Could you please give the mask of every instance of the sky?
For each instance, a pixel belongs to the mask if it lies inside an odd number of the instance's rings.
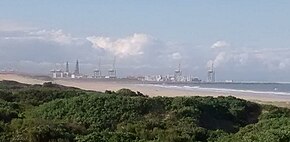
[[[116,67],[119,76],[137,75],[172,74],[180,62],[183,75],[193,75],[205,80],[210,64],[214,63],[216,74],[216,79],[220,81],[226,80],[249,81],[277,81],[290,82],[290,7],[290,1],[284,0],[277,1],[269,0],[245,0],[241,1],[225,0],[184,0],[180,1],[174,0],[100,0],[96,1],[86,0],[41,0],[1,0],[0,5],[0,69],[12,69],[21,72],[44,74],[49,74],[49,70],[63,68],[66,61],[70,62],[70,70],[74,70],[74,66],[77,58],[80,62],[81,73],[91,74],[101,61],[101,69],[105,72],[112,67],[114,57],[116,57]]]

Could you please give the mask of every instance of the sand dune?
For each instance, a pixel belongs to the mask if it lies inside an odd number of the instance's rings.
[[[63,85],[75,87],[88,90],[102,91],[102,92],[106,90],[111,90],[115,91],[120,89],[123,88],[127,88],[135,91],[139,91],[149,96],[167,96],[171,97],[176,96],[227,96],[233,96],[244,99],[253,101],[264,102],[286,102],[286,103],[290,102],[290,96],[284,95],[259,94],[251,93],[241,93],[235,92],[233,93],[221,92],[199,91],[185,90],[170,88],[165,88],[153,86],[142,86],[132,83],[125,82],[103,81],[95,81],[73,80],[55,80],[52,82]],[[22,83],[33,84],[41,84],[47,81],[36,79],[35,79],[28,77],[18,75],[14,74],[0,74],[0,80],[12,80],[17,81]]]
[[[41,84],[47,81],[35,79],[28,77],[23,76],[14,74],[0,74],[0,80],[11,80],[16,81],[21,83],[32,84]]]

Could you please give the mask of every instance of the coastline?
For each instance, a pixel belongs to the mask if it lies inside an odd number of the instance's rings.
[[[162,96],[170,97],[183,96],[211,96],[215,97],[222,96],[232,96],[243,99],[263,104],[270,104],[278,106],[286,107],[290,107],[290,95],[265,94],[261,93],[239,92],[216,91],[204,90],[194,90],[175,88],[167,88],[160,86],[145,84],[137,84],[133,82],[111,81],[96,81],[74,80],[54,80],[51,82],[66,86],[76,87],[81,89],[88,90],[99,91],[103,92],[109,90],[116,91],[123,88],[127,88],[136,91],[142,92],[142,93],[151,97]],[[28,76],[24,76],[13,74],[0,74],[0,80],[11,80],[29,84],[41,84],[47,81],[29,77]]]

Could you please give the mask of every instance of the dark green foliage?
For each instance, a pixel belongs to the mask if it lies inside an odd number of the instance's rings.
[[[53,84],[50,82],[45,83],[42,85],[33,85],[21,84],[17,82],[11,81],[1,81],[0,84],[4,89],[0,89],[0,99],[4,100],[8,102],[19,102],[23,104],[31,105],[36,106],[56,99],[67,98],[78,96],[86,94],[85,91],[80,90],[76,88],[67,87],[55,84]],[[15,87],[12,86],[15,85]]]
[[[45,82],[44,84],[43,82],[43,87],[58,87],[57,84],[53,84],[52,82]]]
[[[21,141],[42,142],[53,142],[57,141],[62,142],[70,142],[74,141],[75,137],[71,129],[70,129],[63,124],[61,123],[53,122],[48,120],[36,119],[17,119],[13,120],[10,127],[12,131],[11,135],[12,135],[11,141]]]
[[[240,141],[282,142],[290,141],[290,109],[282,108],[266,105],[261,105],[232,97],[171,97],[158,97],[150,98],[139,92],[135,92],[128,89],[123,89],[116,91],[107,91],[103,93],[91,91],[86,91],[75,88],[67,87],[55,84],[49,82],[42,85],[29,85],[11,81],[0,81],[0,141],[29,142],[108,142],[189,142],[202,141],[200,142],[215,141],[225,142]]]
[[[263,119],[277,118],[286,117],[290,117],[290,110],[286,108],[281,108],[273,106],[267,105],[266,105],[262,108],[264,108],[263,111],[264,112],[263,115],[260,116],[262,120]]]
[[[135,92],[129,89],[124,88],[122,89],[121,89],[115,92],[107,90],[106,89],[105,93],[110,94],[115,94],[123,96],[127,96],[134,97],[134,96],[149,97],[145,95],[140,92],[139,91]]]
[[[241,141],[246,142],[251,141],[270,142],[289,142],[290,140],[290,118],[273,118],[269,119],[263,120],[254,125],[249,125],[243,128],[238,132],[235,134],[224,137],[218,140],[222,142],[226,141],[230,142],[235,141]]]
[[[110,90],[105,90],[105,94],[115,94],[115,92]]]
[[[3,142],[9,141],[9,134],[7,128],[7,124],[0,120],[0,141]]]
[[[18,104],[16,103],[7,102],[2,100],[0,100],[0,121],[6,122],[10,122],[13,118],[18,118],[18,116],[20,112],[20,108]]]
[[[207,139],[217,137],[217,135],[212,134],[210,130],[222,130],[225,132],[236,132],[239,128],[248,124],[254,123],[253,118],[256,122],[260,112],[260,106],[250,102],[230,97],[221,97],[217,98],[209,97],[204,98],[200,97],[178,97],[174,98],[158,97],[154,98],[134,97],[129,97],[132,95],[120,95],[117,91],[116,94],[103,94],[89,95],[62,100],[53,101],[53,102],[42,105],[33,113],[34,117],[49,120],[63,121],[68,122],[72,121],[84,126],[87,128],[89,133],[98,132],[96,135],[105,131],[109,132],[108,137],[104,137],[104,134],[99,140],[103,139],[107,140],[111,139],[113,133],[119,132],[124,133],[130,133],[131,140],[180,141],[207,141]],[[258,114],[253,116],[252,113]],[[247,118],[249,117],[254,117],[251,119]],[[93,135],[87,135],[91,137]]]
[[[115,129],[116,125],[121,121],[139,118],[146,110],[142,107],[146,100],[144,100],[141,98],[136,98],[132,99],[128,97],[124,97],[116,95],[109,95],[97,94],[99,95],[94,95],[78,97],[70,99],[62,100],[58,100],[51,103],[46,104],[38,109],[39,110],[33,114],[37,115],[41,115],[45,119],[51,119],[72,120],[81,123],[86,126],[90,129],[94,130]]]
[[[15,101],[16,98],[11,91],[4,90],[0,90],[0,99],[10,102],[11,102]]]
[[[4,81],[0,81],[0,89],[19,89],[24,88],[29,86],[31,85],[25,84],[24,84],[14,81],[6,80],[2,80]]]
[[[200,109],[202,110],[200,125],[206,127],[204,128],[215,130],[220,129],[224,130],[228,132],[235,132],[239,130],[239,126],[240,127],[253,123],[256,123],[261,112],[261,107],[257,104],[253,103],[232,97],[218,97],[217,99],[210,97],[208,97],[208,99],[201,98],[201,102],[205,103],[204,104]]]
[[[51,83],[53,82],[45,82],[45,84],[44,82],[42,86],[39,87],[50,88],[56,89],[71,90],[79,90],[80,92],[80,89],[73,87],[67,87],[62,85]],[[35,88],[37,85],[34,85]]]
[[[124,96],[137,96],[136,92],[129,90],[131,89],[126,89],[125,88],[118,90],[116,93],[116,94]]]
[[[82,91],[74,90],[62,90],[50,88],[38,88],[32,89],[34,88],[27,88],[29,89],[25,89],[19,90],[20,91],[14,93],[14,97],[15,97],[14,101],[32,105],[36,106],[56,99],[67,98],[83,95],[86,94]]]

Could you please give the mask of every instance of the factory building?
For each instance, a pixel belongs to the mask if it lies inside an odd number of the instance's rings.
[[[66,62],[66,64],[65,71],[64,71],[61,69],[54,69],[50,71],[51,74],[53,78],[80,78],[82,77],[80,73],[79,62],[77,59],[74,73],[71,73],[69,69],[69,62]]]
[[[64,76],[64,72],[62,70],[58,70],[54,69],[50,71],[52,75],[53,78],[63,78]]]
[[[102,76],[101,65],[101,61],[99,58],[99,61],[98,68],[93,71],[93,78],[98,78],[96,79],[105,78]]]
[[[102,78],[101,70],[97,69],[96,70],[95,68],[93,77],[96,78]]]
[[[104,77],[106,78],[109,79],[107,78],[116,79],[117,77],[117,72],[115,66],[116,61],[116,57],[114,57],[112,68],[108,70],[108,75]]]

